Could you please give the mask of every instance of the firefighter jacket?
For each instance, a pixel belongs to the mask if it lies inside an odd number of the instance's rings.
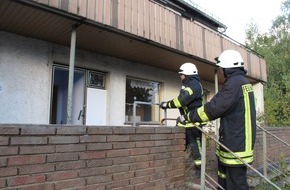
[[[178,96],[172,100],[168,101],[167,108],[178,108],[180,112],[181,116],[188,113],[188,111],[194,110],[201,106],[202,104],[202,97],[203,91],[199,76],[197,75],[188,75],[182,82],[182,87]]]
[[[208,121],[220,118],[219,138],[219,142],[227,147],[245,162],[249,164],[253,162],[253,151],[256,134],[256,114],[254,93],[252,86],[245,77],[246,71],[240,68],[233,68],[229,69],[224,69],[224,74],[226,78],[224,84],[218,93],[208,102],[203,106],[199,108],[194,112],[191,112],[185,116],[190,122],[197,122]],[[232,154],[227,151],[222,147],[218,145],[216,153],[221,163],[228,166],[239,166],[244,164]]]

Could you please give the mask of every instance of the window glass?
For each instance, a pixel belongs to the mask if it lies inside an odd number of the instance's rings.
[[[141,102],[136,107],[136,122],[159,122],[159,106],[157,105],[159,102],[159,83],[157,82],[148,81],[137,79],[127,78],[126,81],[126,122],[130,122],[134,121],[133,116],[133,105],[134,101],[136,101]],[[150,104],[142,104],[142,102],[149,103]]]

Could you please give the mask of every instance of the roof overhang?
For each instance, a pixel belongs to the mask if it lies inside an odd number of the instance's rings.
[[[70,14],[66,12],[37,3],[33,1],[17,0],[2,0],[0,3],[0,30],[54,43],[66,46],[70,46],[72,26],[77,26],[77,48],[126,60],[170,71],[177,72],[181,64],[185,62],[193,62],[197,65],[201,79],[210,82],[215,82],[215,72],[217,68],[213,62],[176,50],[146,39],[138,37],[127,32],[121,31],[114,28],[99,23],[93,22],[82,17]],[[223,81],[223,77],[219,73],[219,82]]]

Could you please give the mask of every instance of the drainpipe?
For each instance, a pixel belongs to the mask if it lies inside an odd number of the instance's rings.
[[[215,71],[215,94],[217,94],[218,90],[218,68],[216,68]],[[219,130],[218,129],[219,119],[216,119],[215,124],[216,122],[215,133],[218,138],[218,136],[219,132],[218,134]]]
[[[71,40],[70,53],[69,71],[68,91],[67,104],[67,124],[72,124],[72,98],[73,92],[74,74],[75,59],[76,41],[76,30],[79,25],[80,24],[76,24],[72,26]]]

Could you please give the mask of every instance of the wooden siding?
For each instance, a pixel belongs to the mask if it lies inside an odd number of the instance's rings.
[[[149,0],[75,0],[32,0],[67,12],[73,14],[78,15],[101,24],[113,27],[117,29],[155,42],[212,62],[214,62],[214,58],[220,54],[224,49],[234,49],[240,51],[247,67],[248,71],[248,75],[266,82],[266,63],[264,59],[253,53],[241,46],[231,41],[222,35],[206,28],[195,22],[182,17],[177,13]]]

